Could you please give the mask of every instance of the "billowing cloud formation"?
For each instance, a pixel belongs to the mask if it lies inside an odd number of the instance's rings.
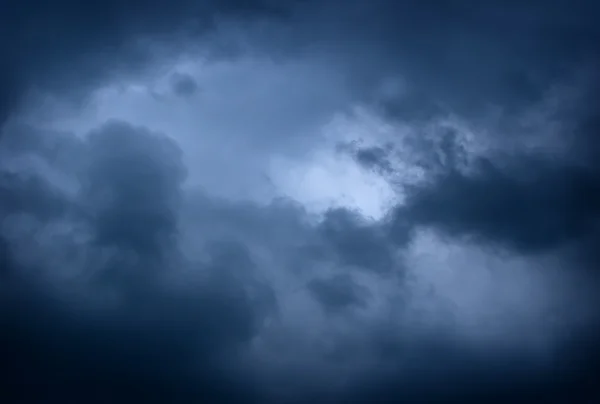
[[[157,252],[176,235],[176,211],[178,207],[179,191],[185,172],[179,157],[180,152],[168,138],[161,139],[121,123],[109,123],[104,127],[91,134],[89,140],[92,154],[87,176],[86,193],[95,212],[89,212],[94,216],[97,242],[131,249],[143,256]]]
[[[210,0],[166,2],[162,1],[136,1],[125,4],[118,1],[109,1],[91,5],[76,4],[70,1],[52,2],[44,0],[29,2],[9,1],[2,5],[2,41],[0,45],[0,57],[2,61],[0,103],[4,116],[7,109],[19,102],[23,92],[39,86],[63,92],[67,91],[80,96],[97,85],[98,81],[109,78],[117,72],[134,74],[145,68],[150,61],[155,60],[156,49],[149,46],[148,42],[166,42],[170,48],[180,41],[212,30],[219,18],[280,18],[286,16],[293,1],[280,3],[260,0],[247,2]],[[71,85],[75,81],[79,82],[76,88]]]
[[[454,171],[437,179],[435,184],[422,190],[415,190],[409,213],[413,219],[426,225],[432,225],[452,234],[471,234],[488,238],[525,252],[551,249],[563,243],[584,238],[595,231],[598,212],[600,191],[597,174],[592,170],[581,167],[571,167],[526,160],[522,162],[522,172],[505,171],[484,163],[481,171],[470,177]]]
[[[52,196],[50,189],[31,183],[17,184],[9,192],[16,195],[20,187],[29,192],[24,198],[39,200],[38,205],[22,205],[11,210],[27,215],[39,215],[38,229],[62,221],[88,228],[89,241],[80,246],[72,236],[65,245],[51,239],[53,251],[46,251],[64,266],[75,266],[70,274],[80,279],[72,288],[79,288],[90,297],[93,290],[101,292],[99,305],[87,308],[72,306],[72,301],[61,302],[42,285],[34,285],[24,280],[12,282],[11,314],[4,319],[12,355],[6,363],[11,369],[5,387],[20,400],[38,400],[46,394],[65,400],[82,399],[79,395],[87,389],[100,388],[98,401],[121,397],[156,399],[156,393],[164,400],[205,391],[190,377],[213,379],[210,390],[224,397],[229,395],[227,387],[218,387],[219,378],[206,362],[252,337],[257,322],[272,301],[267,287],[252,281],[253,263],[242,245],[214,245],[203,262],[162,261],[160,254],[169,252],[173,237],[177,236],[177,203],[183,171],[177,147],[166,138],[120,122],[110,122],[89,135],[84,148],[87,152],[81,175],[81,195],[73,201],[63,197],[63,210],[46,211]],[[171,291],[166,278],[175,264],[189,267],[206,279],[193,288],[179,287]],[[50,261],[33,261],[30,270],[63,271],[67,268],[53,268]],[[43,392],[18,392],[30,378],[40,381]],[[8,261],[9,276],[20,277],[19,270]],[[80,387],[72,390],[68,385],[77,379]],[[45,273],[49,282],[57,274]],[[57,358],[52,352],[62,352]],[[6,238],[17,237],[13,232]]]
[[[600,371],[597,347],[600,187],[596,66],[600,40],[592,2],[450,3],[376,0],[347,2],[253,1],[106,2],[85,6],[64,2],[9,2],[0,9],[0,295],[1,399],[5,402],[199,402],[232,403],[525,401],[576,402],[600,397],[593,382]]]

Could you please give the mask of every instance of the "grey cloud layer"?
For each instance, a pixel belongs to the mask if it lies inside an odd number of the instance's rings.
[[[2,62],[0,102],[3,118],[7,115],[7,109],[19,103],[24,92],[36,86],[61,92],[68,91],[75,95],[83,96],[100,81],[114,76],[142,71],[148,63],[156,60],[155,49],[148,45],[148,41],[167,43],[169,48],[180,48],[177,43],[189,41],[189,35],[203,34],[214,28],[216,20],[220,18],[285,18],[293,1],[280,3],[260,0],[247,2],[231,1],[190,1],[186,0],[173,2],[159,1],[136,1],[124,3],[119,1],[107,1],[92,5],[68,1],[52,2],[44,0],[35,0],[30,2],[8,1],[2,4],[0,56]]]
[[[4,348],[12,347],[5,363],[9,374],[2,384],[8,393],[20,400],[38,400],[45,396],[68,400],[83,399],[81,393],[98,402],[115,397],[136,399],[165,400],[208,394],[235,401],[235,393],[230,392],[208,362],[252,337],[262,307],[268,308],[269,294],[268,289],[238,277],[251,277],[253,264],[242,246],[214,245],[205,261],[196,263],[194,269],[208,278],[192,288],[179,287],[174,291],[160,281],[177,261],[168,261],[160,255],[170,253],[171,238],[177,236],[177,204],[182,169],[176,146],[169,141],[144,129],[117,122],[111,122],[90,135],[86,145],[88,168],[82,167],[82,196],[76,200],[63,200],[64,209],[47,212],[45,208],[52,194],[34,182],[18,180],[6,185],[12,195],[27,193],[30,199],[40,201],[39,206],[2,204],[3,216],[20,213],[40,217],[39,228],[51,226],[52,222],[85,223],[89,233],[88,241],[81,246],[72,235],[65,246],[55,240],[49,255],[58,260],[58,268],[42,260],[21,264],[8,253],[6,273],[10,290],[3,295],[3,304],[8,304],[12,311],[2,314],[5,332]],[[72,266],[80,282],[66,287],[83,288],[86,294],[115,292],[122,302],[113,307],[77,308],[81,304],[56,301],[56,296],[44,287],[44,279],[52,283],[60,272]],[[10,233],[2,240],[25,250],[36,247]],[[38,380],[39,391],[19,392],[26,380]],[[39,278],[27,278],[24,265],[35,271],[42,271]],[[119,154],[108,153],[108,146],[121,150]],[[98,397],[85,390],[99,388]],[[80,387],[69,387],[77,379]],[[128,164],[136,159],[143,165]],[[83,262],[77,259],[78,254],[84,254]],[[45,322],[48,326],[35,332]],[[52,352],[62,352],[57,358]],[[88,279],[87,290],[83,279]]]
[[[0,340],[3,376],[0,393],[5,402],[244,402],[383,402],[440,400],[577,402],[580,395],[599,396],[592,383],[600,368],[600,356],[593,344],[598,333],[597,299],[586,294],[597,290],[600,192],[597,94],[594,76],[582,85],[584,96],[544,114],[559,125],[558,155],[521,146],[519,135],[523,132],[520,110],[540,103],[554,85],[597,63],[600,32],[594,21],[598,6],[591,1],[454,2],[377,0],[340,2],[203,1],[105,2],[87,5],[69,1],[7,1],[0,6],[0,219]],[[24,99],[31,89],[78,101],[103,82],[121,82],[200,43],[215,58],[236,58],[249,51],[281,60],[330,66],[347,88],[347,108],[364,103],[391,122],[430,123],[451,112],[490,127],[477,139],[515,147],[499,154],[476,155],[447,129],[434,130],[431,145],[417,131],[401,152],[426,172],[424,180],[412,185],[397,184],[395,143],[372,147],[348,147],[360,165],[393,181],[406,198],[377,221],[345,208],[330,209],[318,220],[296,203],[285,198],[264,205],[215,197],[209,190],[185,189],[182,184],[192,168],[185,165],[180,146],[167,135],[122,121],[107,121],[82,137],[23,125],[17,112],[30,106]],[[413,247],[427,230],[449,243],[467,243],[472,251],[522,259],[527,273],[558,273],[586,284],[566,307],[524,318],[542,324],[534,337],[553,337],[552,321],[568,329],[548,356],[536,353],[546,345],[526,340],[531,324],[514,331],[519,316],[491,298],[465,308],[452,301],[434,315],[416,304],[436,304],[445,297],[427,289],[418,303],[410,300],[419,276],[409,265]],[[486,326],[481,322],[460,324],[460,312],[487,308],[509,318],[490,320],[507,334],[500,344],[474,338]],[[185,103],[204,92],[192,76],[172,76],[169,90]],[[306,116],[300,105],[285,118],[285,124],[258,122],[279,133],[290,121],[303,128]],[[237,26],[247,41],[231,54],[222,47]],[[479,261],[453,263],[440,258],[448,271],[479,270]],[[506,127],[490,121],[489,106],[500,108]],[[272,139],[255,139],[265,156],[274,151]],[[248,115],[236,126],[236,111],[230,111],[234,129],[253,121]],[[533,296],[516,307],[525,312],[538,301]],[[322,87],[322,76],[314,83],[307,73],[301,85]],[[464,283],[458,293],[467,295],[478,286]],[[545,126],[536,126],[540,140],[545,141]],[[328,110],[344,109],[338,98]],[[442,241],[429,255],[442,255]],[[552,304],[565,304],[558,292]],[[566,284],[557,291],[571,293]]]
[[[1,103],[5,108],[17,101],[23,90],[34,85],[65,90],[76,80],[78,90],[85,84],[124,73],[138,71],[153,58],[153,50],[146,45],[144,40],[160,40],[169,47],[185,49],[185,44],[214,29],[220,19],[239,21],[270,21],[262,31],[253,28],[246,33],[250,46],[275,55],[320,54],[338,64],[341,74],[348,74],[356,90],[364,96],[379,98],[372,90],[389,76],[400,75],[407,78],[412,96],[404,102],[402,98],[380,99],[384,107],[395,114],[426,109],[440,103],[463,110],[478,109],[485,93],[486,104],[500,103],[506,107],[515,107],[516,100],[530,101],[546,90],[550,79],[561,77],[579,64],[596,60],[599,34],[593,17],[597,12],[597,5],[590,1],[555,1],[550,5],[544,2],[532,0],[509,6],[498,0],[475,5],[468,1],[436,2],[351,1],[341,4],[337,2],[265,1],[182,1],[173,2],[102,2],[95,6],[75,4],[71,2],[9,2],[3,5],[3,38],[0,48],[3,62]]]
[[[178,184],[185,174],[177,147],[167,137],[114,120],[91,132],[80,147],[82,165],[67,174],[75,175],[81,186],[76,198],[50,186],[42,173],[17,176],[3,184],[8,194],[39,201],[33,205],[2,202],[3,217],[20,221],[32,216],[37,239],[29,239],[13,227],[4,230],[5,258],[3,304],[4,347],[8,350],[6,391],[23,401],[52,397],[68,400],[88,399],[94,389],[98,400],[150,399],[164,401],[211,398],[217,402],[250,402],[272,398],[272,387],[260,377],[254,382],[241,360],[257,338],[268,341],[286,329],[278,299],[293,291],[280,288],[274,273],[301,287],[293,273],[308,280],[305,288],[331,319],[364,308],[375,296],[353,278],[363,273],[374,274],[391,285],[404,270],[394,253],[406,247],[411,227],[426,221],[419,218],[400,226],[402,237],[389,219],[373,223],[345,209],[331,210],[322,222],[314,223],[303,210],[290,205],[261,207],[246,203],[234,203],[185,194]],[[329,340],[333,347],[306,353],[333,366],[354,366],[364,362],[364,371],[378,376],[374,379],[364,376],[365,385],[340,387],[323,385],[303,391],[295,389],[291,381],[282,399],[308,399],[312,394],[334,400],[365,396],[364,401],[383,394],[395,397],[486,397],[490,394],[534,394],[524,379],[539,376],[544,383],[563,374],[549,371],[540,360],[522,364],[513,357],[519,350],[482,352],[441,329],[436,336],[414,327],[399,316],[389,323],[375,319],[366,331],[354,326]],[[60,222],[84,228],[84,241],[79,241],[74,230],[64,243],[45,230]],[[275,273],[261,267],[260,248],[274,249]],[[478,388],[472,389],[464,382],[473,371],[478,375]],[[431,396],[421,383],[438,383],[439,391]],[[26,380],[36,380],[37,390],[21,390]],[[44,156],[39,141],[30,143],[38,146],[30,156]],[[387,382],[399,378],[404,381],[400,390]],[[324,276],[318,273],[332,266],[339,272]],[[568,386],[580,385],[579,375]],[[439,209],[424,205],[432,215]],[[47,210],[53,200],[58,208]],[[303,378],[314,386],[311,375]],[[576,362],[574,371],[583,369]],[[32,248],[40,252],[31,257]],[[465,372],[456,369],[460,362]]]

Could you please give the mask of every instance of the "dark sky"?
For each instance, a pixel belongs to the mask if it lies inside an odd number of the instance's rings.
[[[600,401],[596,380],[600,380],[600,193],[600,6],[593,0],[452,1],[418,0],[148,0],[85,2],[70,0],[3,0],[0,5],[0,403],[350,403],[507,402],[587,403]]]

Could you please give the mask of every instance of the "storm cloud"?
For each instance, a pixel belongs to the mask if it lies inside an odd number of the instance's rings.
[[[600,372],[597,344],[599,317],[600,176],[598,130],[598,7],[593,1],[451,2],[423,1],[159,1],[81,3],[13,0],[0,5],[0,338],[1,367],[0,398],[3,402],[91,402],[330,403],[494,401],[590,402],[600,395],[593,382]]]

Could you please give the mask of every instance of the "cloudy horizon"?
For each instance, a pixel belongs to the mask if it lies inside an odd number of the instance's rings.
[[[600,351],[595,347],[600,324],[600,144],[598,117],[599,7],[593,1],[507,2],[352,0],[247,0],[108,1],[85,5],[66,0],[7,0],[0,7],[0,317],[3,379],[0,385],[0,401],[8,403],[117,403],[122,402],[205,403],[546,402],[594,402],[600,395],[594,383],[600,371]]]

